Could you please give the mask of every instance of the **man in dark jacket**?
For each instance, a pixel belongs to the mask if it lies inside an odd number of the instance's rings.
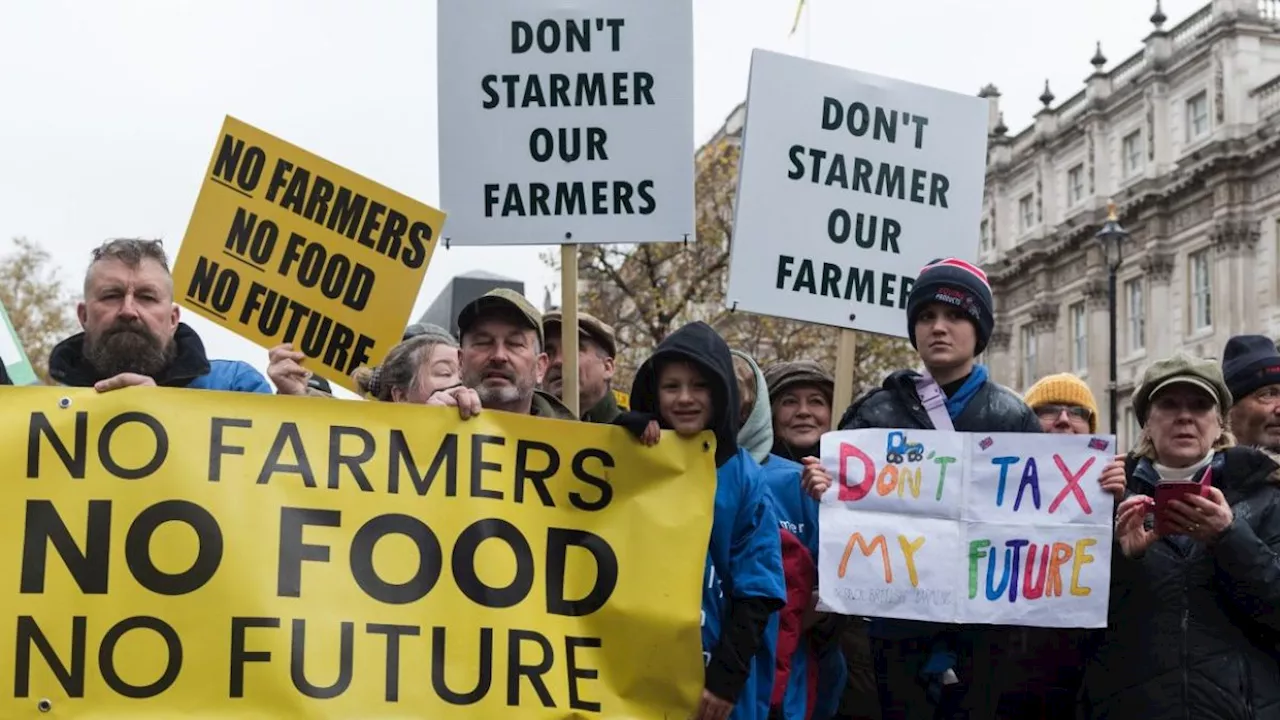
[[[994,323],[992,294],[983,270],[964,261],[943,258],[922,268],[907,300],[907,330],[928,375],[909,370],[894,371],[881,386],[857,399],[843,415],[839,427],[843,430],[868,428],[939,429],[937,420],[960,432],[1042,432],[1037,417],[1016,393],[990,380],[986,368],[975,363],[992,334]],[[993,717],[998,696],[990,655],[993,639],[1001,634],[996,628],[970,631],[954,626],[902,620],[873,619],[871,630],[882,714],[885,720],[908,719],[933,720],[936,702],[945,714],[957,712],[960,705],[969,706],[975,720]]]
[[[612,423],[621,411],[612,389],[616,348],[616,338],[612,328],[591,315],[579,312],[578,316],[579,326],[579,409],[582,421],[606,424]],[[542,386],[545,391],[563,401],[563,358],[561,351],[562,313],[554,309],[543,316],[543,327],[549,364]]]
[[[1234,399],[1228,417],[1230,427],[1240,445],[1258,447],[1280,455],[1280,354],[1275,343],[1269,337],[1258,335],[1245,335],[1230,338],[1225,348],[1222,368],[1225,379]]]
[[[84,283],[84,299],[76,309],[83,331],[57,344],[49,356],[49,374],[60,385],[96,388],[100,392],[131,386],[160,386],[261,393],[271,393],[271,387],[259,372],[243,361],[209,360],[198,334],[180,321],[180,309],[173,299],[173,283],[163,246],[158,240],[114,239],[94,250]]]

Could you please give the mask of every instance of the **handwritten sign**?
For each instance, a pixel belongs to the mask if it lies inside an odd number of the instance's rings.
[[[219,137],[173,270],[174,288],[179,304],[265,347],[287,342],[306,355],[305,365],[330,381],[356,391],[349,374],[360,366],[377,364],[401,338],[444,222],[443,213],[244,123],[227,116]]]
[[[946,622],[1022,625],[1048,627],[1102,627],[1106,625],[1112,531],[1112,499],[1098,485],[1099,476],[1116,452],[1113,436],[989,434],[871,429],[826,434],[822,441],[822,461],[835,480],[820,505],[819,595],[822,608],[843,614]]]

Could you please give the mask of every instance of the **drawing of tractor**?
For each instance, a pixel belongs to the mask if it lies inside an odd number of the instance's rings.
[[[924,446],[920,443],[907,443],[906,433],[899,431],[891,431],[887,437],[887,445],[886,462],[893,464],[900,464],[905,459],[910,462],[918,462],[922,460],[924,455]]]

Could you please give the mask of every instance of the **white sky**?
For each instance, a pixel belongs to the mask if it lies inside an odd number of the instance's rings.
[[[90,249],[109,236],[161,237],[175,256],[224,115],[229,114],[431,205],[438,202],[436,104],[435,3],[423,0],[92,0],[0,0],[0,252],[12,236],[27,236],[51,250],[70,287],[78,293]],[[1082,87],[1098,39],[1111,67],[1141,48],[1155,0],[902,0],[809,0],[809,16],[789,39],[796,0],[694,0],[696,129],[699,144],[715,131],[745,94],[750,53],[755,46],[975,95],[989,81],[1000,87],[1007,125],[1014,134],[1030,123],[1047,76],[1060,103]],[[478,267],[522,280],[536,304],[559,277],[540,262],[536,248],[440,248],[436,251],[413,314],[420,315],[452,276]],[[188,312],[184,319],[201,333],[211,356],[246,360],[265,370],[266,351]],[[1209,0],[1164,0],[1169,29]]]

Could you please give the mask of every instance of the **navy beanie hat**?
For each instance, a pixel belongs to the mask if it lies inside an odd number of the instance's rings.
[[[1275,343],[1270,338],[1260,335],[1243,335],[1230,338],[1226,345],[1222,364],[1224,377],[1235,403],[1262,387],[1270,385],[1280,385],[1280,354]]]
[[[912,346],[916,348],[915,327],[919,315],[926,305],[937,302],[955,306],[967,314],[976,327],[976,339],[975,356],[982,353],[986,348],[994,328],[994,314],[992,293],[985,273],[977,266],[956,258],[946,258],[933,261],[921,270],[914,283],[907,302],[907,330]]]

